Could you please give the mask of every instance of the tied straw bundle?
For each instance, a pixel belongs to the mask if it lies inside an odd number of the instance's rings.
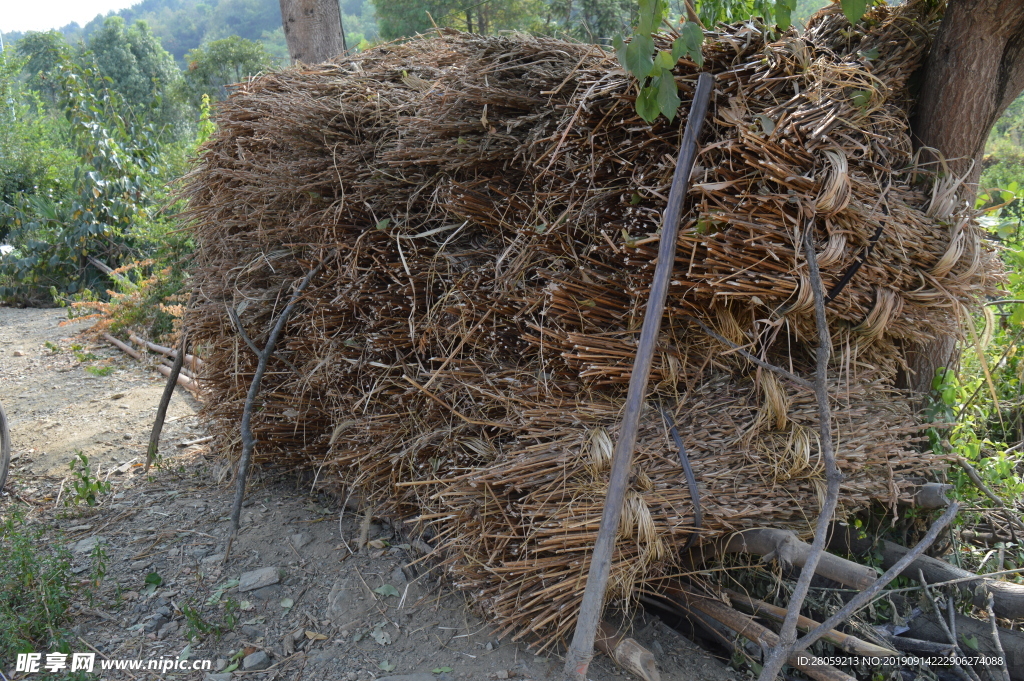
[[[257,463],[281,469],[316,469],[318,485],[357,488],[365,499],[429,532],[453,581],[471,591],[503,628],[551,644],[573,628],[600,516],[610,454],[657,250],[657,227],[685,119],[645,124],[633,114],[634,86],[603,49],[545,38],[476,36],[441,30],[437,37],[386,45],[328,64],[268,74],[240,87],[220,108],[217,129],[186,185],[199,250],[188,329],[205,351],[206,420],[229,456],[239,453],[237,425],[257,361],[232,320],[260,347],[295,283],[316,264],[321,268],[295,305],[264,378],[261,408],[253,420]],[[831,388],[837,461],[845,476],[838,513],[845,515],[874,501],[905,501],[937,463],[916,444],[921,427],[894,383],[907,347],[940,334],[957,336],[966,312],[1000,283],[997,261],[951,183],[915,166],[908,133],[906,80],[924,55],[938,22],[926,2],[872,9],[871,22],[851,29],[836,6],[817,14],[806,34],[775,40],[754,21],[709,33],[704,65],[717,83],[680,235],[672,287],[652,376],[655,392],[671,404],[700,486],[704,540],[756,525],[810,531],[824,490],[812,395],[759,369],[693,323],[694,319],[761,358],[810,376],[815,332],[805,264],[798,248],[804,230],[812,229],[827,290],[836,357]],[[693,504],[656,405],[644,417],[608,594],[627,603],[675,570],[677,551],[692,531]],[[700,69],[681,59],[674,71],[685,101]]]

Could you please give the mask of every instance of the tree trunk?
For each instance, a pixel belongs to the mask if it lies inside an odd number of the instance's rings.
[[[339,2],[336,0],[279,0],[284,31],[292,64],[300,62],[311,64],[324,62],[344,52],[344,42]]]
[[[985,144],[993,124],[1024,88],[1024,3],[1020,0],[951,0],[924,68],[923,81],[911,125],[916,146],[925,148],[923,160],[936,160],[926,149],[935,149],[948,162],[949,170],[958,177],[965,177],[970,191],[974,191],[981,173],[981,162]],[[912,372],[901,382],[916,393],[928,393],[937,368],[955,361],[956,346],[952,338],[939,338],[930,343],[908,349],[907,358]]]

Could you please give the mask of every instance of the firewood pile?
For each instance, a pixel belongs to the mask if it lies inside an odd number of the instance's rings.
[[[207,144],[186,188],[198,251],[187,329],[204,356],[205,418],[227,457],[239,452],[238,422],[260,349],[297,281],[321,264],[290,318],[265,376],[254,426],[257,462],[266,468],[312,470],[318,486],[357,491],[366,503],[425,531],[449,574],[506,630],[555,643],[573,627],[601,511],[613,443],[656,255],[659,224],[694,82],[701,70],[716,74],[716,87],[681,227],[673,279],[608,593],[625,604],[678,570],[679,549],[693,531],[694,506],[658,405],[673,414],[699,483],[703,542],[749,527],[768,526],[809,534],[824,492],[813,394],[760,369],[697,326],[696,319],[730,342],[801,376],[812,377],[816,331],[801,238],[814,230],[835,346],[831,388],[836,454],[844,476],[839,517],[872,503],[906,501],[942,464],[921,444],[921,425],[895,384],[909,346],[943,333],[957,336],[970,309],[999,286],[1000,268],[953,179],[916,162],[909,135],[907,79],[923,58],[937,24],[926,2],[872,9],[871,21],[852,30],[836,5],[820,12],[803,37],[791,32],[774,41],[755,21],[710,32],[701,67],[682,59],[674,70],[684,104],[679,119],[646,124],[634,114],[635,85],[603,48],[526,36],[486,37],[453,32],[376,48],[332,63],[267,74],[242,86],[220,107],[215,137]]]

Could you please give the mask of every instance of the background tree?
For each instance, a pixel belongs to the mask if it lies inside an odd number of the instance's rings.
[[[241,82],[262,71],[270,70],[274,65],[273,58],[261,43],[234,36],[232,36],[189,51],[186,56],[188,66],[181,81],[182,97],[198,109],[205,94],[222,101],[227,95],[227,85]]]
[[[338,0],[280,0],[282,23],[291,61],[306,63],[321,63],[339,55],[346,51],[342,29],[340,8]]]
[[[165,125],[180,124],[182,113],[174,100],[162,96],[165,88],[174,87],[181,78],[172,56],[164,50],[145,22],[139,21],[128,27],[120,16],[112,16],[105,20],[103,28],[92,35],[88,44],[100,73],[111,80],[111,85],[135,116]]]
[[[17,42],[15,50],[18,55],[27,58],[21,68],[26,73],[29,86],[37,91],[51,104],[57,101],[59,93],[59,82],[52,77],[60,64],[71,56],[71,48],[61,34],[55,31],[32,32]]]

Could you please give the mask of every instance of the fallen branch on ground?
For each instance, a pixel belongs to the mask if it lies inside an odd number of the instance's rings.
[[[128,345],[113,336],[109,334],[102,334],[102,338],[133,358],[140,361],[144,361],[144,355]],[[194,393],[200,392],[200,385],[196,379],[179,374],[176,379],[176,383],[189,390]],[[156,364],[151,366],[166,377],[170,377],[172,369],[162,364]]]
[[[784,569],[794,566],[802,568],[806,563],[812,547],[798,538],[792,531],[769,528],[756,528],[736,533],[729,538],[722,550],[727,553],[750,553],[776,559]],[[873,568],[847,560],[828,552],[823,552],[815,571],[818,575],[852,588],[863,589],[871,585],[877,576]]]
[[[930,584],[938,586],[942,583],[954,582],[962,592],[971,596],[975,605],[983,609],[987,603],[986,589],[990,589],[994,596],[994,607],[996,616],[1007,619],[1024,619],[1024,585],[995,580],[988,576],[975,574],[954,566],[944,561],[927,556],[917,556],[900,574],[917,580],[917,571],[921,570]],[[881,552],[883,568],[888,569],[911,550],[892,542],[881,540],[877,544],[869,538],[861,539],[854,536],[850,528],[838,526],[832,534],[829,546],[832,551],[862,554],[874,549]]]
[[[696,610],[751,641],[764,650],[770,649],[769,655],[780,649],[779,637],[769,629],[755,622],[752,618],[737,611],[716,600],[692,592],[687,589],[668,587],[667,591],[672,595],[672,601],[687,611]],[[853,678],[813,655],[790,652],[786,658],[786,662],[816,681],[853,681]]]

